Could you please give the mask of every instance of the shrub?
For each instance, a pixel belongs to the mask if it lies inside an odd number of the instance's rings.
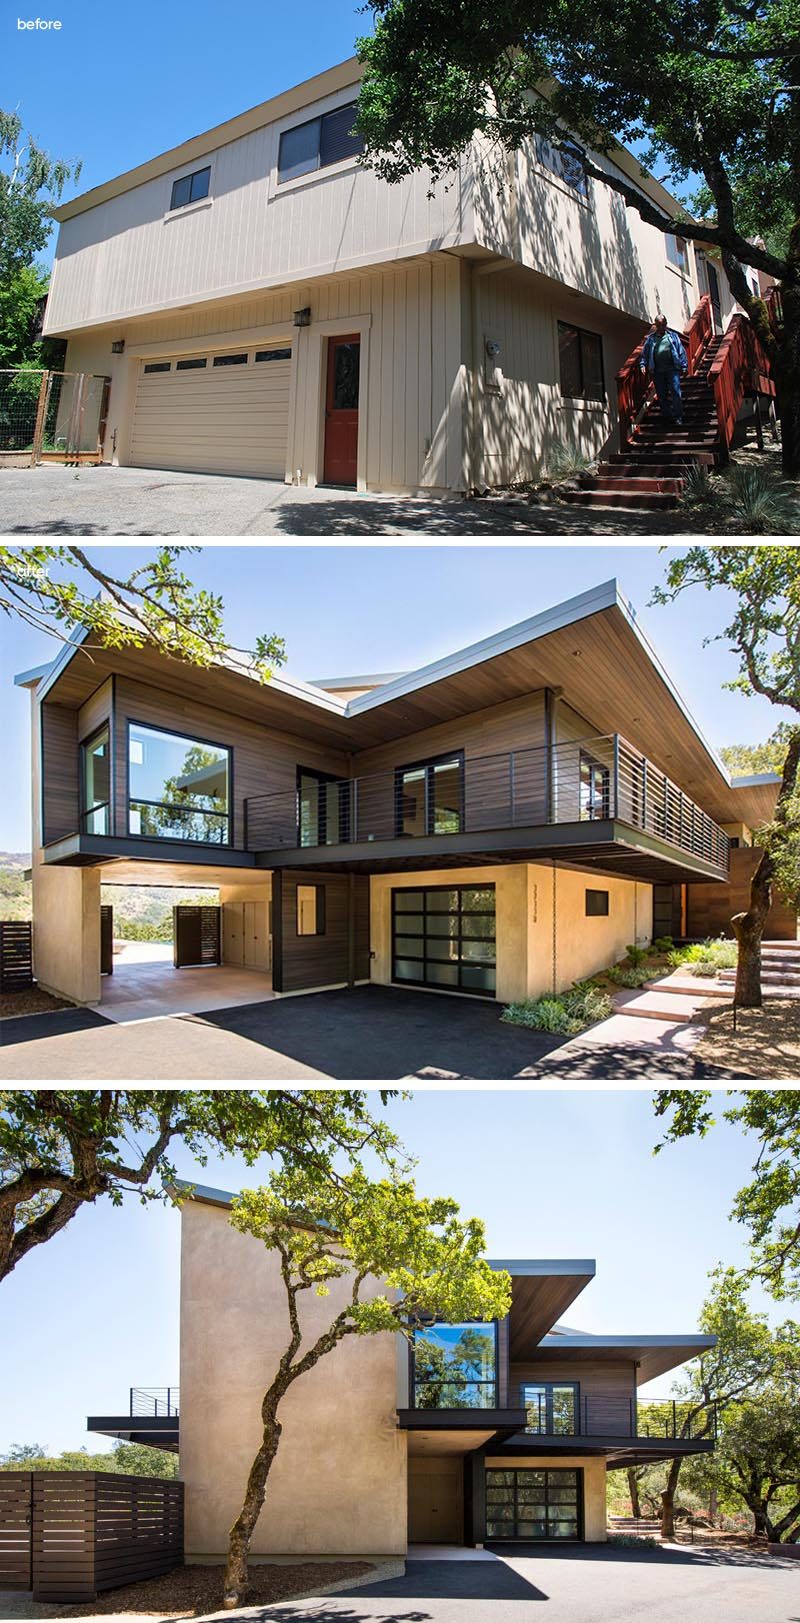
[[[653,939],[651,950],[655,953],[662,955],[668,954],[672,950],[674,946],[673,938],[668,935]]]
[[[522,1000],[511,1004],[504,1009],[501,1018],[504,1022],[559,1034],[574,1035],[610,1015],[612,1011],[611,999],[592,984],[575,985],[562,994]]]
[[[700,976],[715,974],[719,969],[736,967],[738,955],[736,941],[723,937],[692,944],[672,951],[668,955],[668,962],[672,968],[688,967],[690,973]]]
[[[588,471],[593,461],[571,443],[559,439],[552,448],[547,467],[547,472],[550,479],[557,481],[570,479]]]
[[[637,967],[644,962],[648,954],[648,949],[643,948],[633,944],[629,944],[626,948],[627,965]]]
[[[716,508],[720,499],[717,484],[708,467],[697,463],[689,463],[681,471],[681,476],[684,480],[684,486],[681,496],[681,505],[691,508]]]
[[[641,965],[628,967],[624,966],[615,966],[608,971],[609,978],[622,987],[637,989],[649,982],[652,977],[653,969]]]
[[[797,498],[790,486],[772,470],[751,464],[742,464],[728,469],[722,482],[719,500],[723,515],[743,534],[782,534],[793,533],[797,530],[800,513]]]
[[[607,1535],[606,1544],[624,1548],[637,1548],[642,1547],[655,1549],[659,1547],[659,1541],[650,1535],[641,1536],[625,1533],[612,1533]]]

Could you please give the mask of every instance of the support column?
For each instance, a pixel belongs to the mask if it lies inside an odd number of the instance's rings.
[[[34,973],[42,989],[83,1004],[99,1003],[101,996],[100,867],[61,867],[37,863],[33,869],[33,941]]]

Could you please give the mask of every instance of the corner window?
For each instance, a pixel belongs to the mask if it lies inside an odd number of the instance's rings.
[[[666,248],[668,262],[681,271],[685,275],[689,274],[688,250],[686,240],[672,234],[666,234]]]
[[[462,750],[452,754],[395,770],[395,822],[397,836],[414,836],[459,833],[463,828],[464,776],[464,756]]]
[[[170,210],[174,210],[204,199],[209,196],[211,168],[208,166],[178,179],[173,183],[171,197]]]
[[[588,185],[583,151],[576,143],[568,141],[559,146],[555,146],[543,136],[537,135],[535,139],[535,152],[538,162],[571,188],[580,196],[584,198],[588,197]]]
[[[558,337],[561,394],[565,397],[604,401],[605,397],[602,339],[600,335],[563,322],[558,322]]]
[[[412,1368],[413,1406],[418,1409],[485,1409],[497,1407],[497,1389],[496,1324],[476,1322],[451,1325],[434,1324],[416,1329],[413,1333]]]
[[[334,164],[363,151],[363,138],[354,126],[358,103],[353,102],[282,132],[279,143],[278,180],[283,182]]]
[[[296,932],[298,936],[316,936],[325,934],[326,928],[325,886],[321,884],[312,884],[308,885],[298,884],[296,890]]]
[[[609,892],[605,890],[587,889],[585,895],[585,912],[587,917],[609,916]]]
[[[109,728],[107,724],[81,745],[81,827],[83,832],[98,835],[108,835],[110,831],[111,770]]]
[[[128,731],[129,834],[198,843],[230,844],[230,794],[231,752],[223,746],[131,722]]]

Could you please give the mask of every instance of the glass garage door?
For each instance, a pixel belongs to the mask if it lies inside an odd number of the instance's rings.
[[[495,887],[491,885],[400,889],[392,891],[392,979],[401,983],[489,996],[494,996],[496,988],[496,946]]]
[[[566,1469],[486,1469],[486,1540],[579,1540],[582,1536],[581,1526],[580,1471]]]

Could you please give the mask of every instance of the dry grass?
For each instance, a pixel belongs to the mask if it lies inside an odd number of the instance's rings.
[[[797,1080],[800,1076],[800,1000],[766,998],[760,1010],[738,1010],[737,1028],[734,1033],[732,1006],[702,1012],[706,1030],[693,1051],[693,1057],[740,1073],[747,1080],[770,1081]]]
[[[59,1617],[139,1614],[169,1620],[202,1616],[222,1610],[224,1568],[220,1565],[189,1565],[152,1579],[102,1592],[93,1603],[82,1602],[60,1608]],[[323,1561],[291,1564],[254,1564],[249,1567],[249,1588],[244,1606],[267,1605],[304,1594],[320,1593],[334,1583],[345,1583],[373,1570],[370,1562]]]
[[[46,1012],[75,1006],[67,999],[60,999],[34,986],[28,989],[0,994],[0,1018],[12,1018],[16,1016]]]

